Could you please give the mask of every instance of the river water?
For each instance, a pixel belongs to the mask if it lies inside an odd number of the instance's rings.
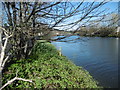
[[[81,66],[88,71],[92,75],[94,79],[98,81],[100,86],[106,87],[117,88],[118,86],[118,74],[120,75],[118,72],[118,58],[119,54],[118,54],[120,38],[110,38],[92,37],[81,37],[81,39],[80,39],[75,42],[52,42],[57,48],[57,49],[61,48],[61,50],[62,54],[68,57],[72,62],[78,66]],[[78,36],[73,36],[69,38],[67,38],[68,40],[71,39],[75,38]]]

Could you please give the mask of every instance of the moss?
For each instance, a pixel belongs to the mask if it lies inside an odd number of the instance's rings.
[[[49,43],[45,42],[46,43],[41,43],[39,40],[34,47],[32,51],[32,53],[29,59],[24,60],[24,59],[16,61],[17,62],[11,65],[6,69],[3,75],[3,83],[6,83],[8,79],[9,80],[16,76],[15,75],[16,71],[18,72],[18,77],[29,79],[31,79],[35,82],[33,83],[26,82],[20,81],[16,81],[10,85],[5,88],[10,88],[46,88],[89,88],[87,89],[94,88],[101,88],[97,86],[97,83],[88,72],[81,67],[79,67],[74,64],[70,61],[64,56],[59,56],[59,53],[53,45]]]

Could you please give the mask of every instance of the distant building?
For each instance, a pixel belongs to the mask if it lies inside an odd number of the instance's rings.
[[[120,5],[120,0],[118,3],[118,23],[117,34],[120,32],[120,7],[119,9]]]
[[[116,33],[117,31],[117,35],[120,31],[120,26],[118,26]]]

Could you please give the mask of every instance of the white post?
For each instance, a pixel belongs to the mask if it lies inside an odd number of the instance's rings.
[[[63,49],[60,47],[59,48],[59,55],[62,56],[61,50]]]

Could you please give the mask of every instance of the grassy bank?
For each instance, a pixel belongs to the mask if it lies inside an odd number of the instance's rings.
[[[81,67],[79,67],[75,65],[71,62],[64,56],[59,55],[59,51],[57,51],[55,47],[51,44],[46,42],[40,42],[40,41],[36,43],[35,47],[34,47],[31,55],[29,59],[23,60],[18,60],[13,64],[8,67],[4,72],[3,77],[3,83],[6,83],[8,79],[9,80],[15,77],[16,76],[16,72],[18,72],[18,77],[29,79],[31,79],[35,82],[33,83],[26,82],[20,81],[16,81],[7,87],[8,88],[98,88],[97,84],[95,80],[93,80],[92,76],[85,70]]]

